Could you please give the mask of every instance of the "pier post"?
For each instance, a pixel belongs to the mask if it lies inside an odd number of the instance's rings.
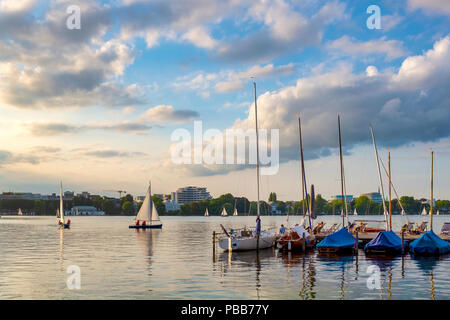
[[[356,253],[358,253],[359,243],[359,235],[357,231],[356,233],[356,240],[355,249]]]
[[[405,232],[406,231],[402,230],[402,254],[406,253],[405,252],[404,247],[404,238]]]
[[[303,237],[302,248],[305,253],[306,250],[306,240],[305,233],[303,233]]]

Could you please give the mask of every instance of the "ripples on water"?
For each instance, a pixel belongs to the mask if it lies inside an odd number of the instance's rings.
[[[212,247],[212,230],[220,231],[220,222],[226,227],[254,226],[255,217],[163,217],[163,230],[137,230],[127,229],[133,218],[127,217],[71,217],[72,225],[71,230],[58,230],[55,217],[3,217],[0,221],[0,299],[450,299],[450,260],[448,255],[440,258],[415,258],[408,255],[388,259],[366,257],[362,249],[357,256],[321,256],[316,252],[307,254],[281,253],[274,249],[262,250],[257,257],[256,252],[223,253],[218,246],[214,257]],[[66,288],[67,270],[68,265],[78,265],[81,269],[81,290],[70,290]],[[379,266],[381,273],[381,289],[369,290],[366,284],[368,278],[367,267],[373,264]],[[263,225],[276,227],[285,222],[285,217],[263,217]],[[446,216],[434,217],[435,231],[440,230]],[[340,221],[336,215],[318,218],[328,223]],[[394,217],[394,229],[398,231],[405,218]],[[410,220],[421,221],[427,218],[413,215]],[[292,224],[296,217],[291,217]]]

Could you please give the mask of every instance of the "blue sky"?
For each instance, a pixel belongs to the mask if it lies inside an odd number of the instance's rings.
[[[429,175],[428,156],[430,146],[436,150],[437,182],[435,193],[442,198],[450,198],[450,89],[450,67],[449,2],[444,0],[366,1],[297,1],[293,0],[227,1],[204,0],[162,1],[119,0],[115,1],[25,1],[1,0],[0,5],[0,108],[2,115],[0,134],[0,190],[7,191],[56,192],[58,179],[63,179],[67,189],[78,191],[87,190],[97,193],[113,188],[124,189],[135,194],[143,193],[148,180],[153,179],[155,192],[167,193],[185,185],[205,185],[215,196],[229,192],[255,198],[254,169],[235,166],[215,167],[173,164],[170,158],[172,132],[178,128],[192,129],[194,120],[202,121],[204,129],[253,128],[253,96],[251,75],[255,77],[258,87],[259,124],[262,129],[280,129],[280,169],[278,175],[262,178],[263,197],[271,191],[278,191],[284,201],[298,199],[298,143],[295,114],[300,113],[303,119],[308,181],[316,185],[316,191],[327,197],[339,192],[337,146],[337,113],[342,117],[348,192],[355,195],[377,190],[376,169],[370,145],[369,122],[374,125],[382,157],[386,157],[386,147],[391,147],[397,187],[400,193],[426,198]],[[381,12],[381,30],[367,29],[366,22],[370,15],[366,11],[369,5],[379,5]],[[66,9],[71,5],[80,6],[80,30],[68,30]]]

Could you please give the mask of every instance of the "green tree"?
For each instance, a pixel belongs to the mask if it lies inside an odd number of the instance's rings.
[[[360,196],[355,202],[355,206],[357,210],[360,214],[363,214],[370,210],[371,200],[366,196]]]
[[[269,196],[269,197],[268,201],[271,202],[277,201],[277,196],[275,192],[271,192]]]
[[[122,212],[126,215],[133,215],[135,214],[134,207],[133,203],[129,201],[124,201],[122,205]]]

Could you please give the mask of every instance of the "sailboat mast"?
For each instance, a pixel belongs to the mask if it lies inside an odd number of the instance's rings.
[[[392,213],[391,196],[391,166],[390,155],[390,151],[388,151],[388,167],[389,185],[389,229],[391,232],[392,228]]]
[[[340,121],[340,117],[338,114],[338,131],[339,141],[340,157],[340,161],[341,181],[341,189],[343,205],[345,209],[345,213],[343,210],[342,219],[342,225],[344,228],[345,224],[345,218],[348,214],[346,196],[344,192],[344,175],[343,160],[342,145],[341,136]]]
[[[304,172],[303,153],[302,141],[301,126],[301,121],[300,117],[298,117],[299,127],[299,137],[300,145],[301,165],[301,173],[302,197],[302,209],[303,219],[305,216],[305,193],[304,176]]]
[[[257,238],[256,249],[259,250],[259,241],[261,224],[260,219],[260,190],[259,186],[260,182],[259,161],[259,135],[258,130],[257,109],[257,103],[256,86],[256,82],[254,82],[254,88],[255,110],[255,118],[256,140],[256,146],[257,158],[256,156],[257,161],[256,165],[257,181],[257,225],[256,230]]]
[[[374,149],[376,160],[378,172],[379,182],[382,193],[382,201],[384,213],[385,221],[385,227],[387,231],[388,229],[387,212],[386,208],[384,191],[381,174],[379,162],[379,158],[375,140],[374,134],[372,126],[370,126],[370,129],[372,137]]]
[[[433,177],[434,155],[434,151],[431,151],[431,189],[430,208],[430,229],[432,232],[433,228]]]
[[[64,218],[63,201],[62,180],[60,183],[60,220],[63,224],[64,222]]]

